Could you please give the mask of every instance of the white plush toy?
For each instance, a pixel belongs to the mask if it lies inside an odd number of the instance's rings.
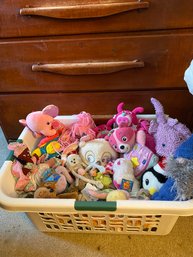
[[[92,168],[96,168],[101,172],[103,173],[105,170],[104,165],[105,167],[108,162],[116,159],[118,155],[112,148],[109,143],[105,139],[99,138],[101,139],[95,139],[87,142],[81,143],[79,150],[79,152],[80,156],[84,163],[86,163],[88,166],[87,170]]]
[[[70,169],[68,170],[72,170],[76,172],[81,175],[84,175],[85,173],[85,168],[86,166],[82,161],[79,155],[77,154],[71,154],[67,157],[66,162],[67,169],[68,168]]]
[[[184,75],[184,79],[187,84],[189,91],[193,96],[193,60],[192,60],[190,65],[186,70]]]
[[[129,160],[124,158],[120,158],[116,160],[113,165],[113,182],[116,188],[118,189],[122,189],[127,191],[130,192],[131,196],[136,197],[137,193],[139,190],[139,183],[137,179],[135,178],[134,173],[132,162]]]

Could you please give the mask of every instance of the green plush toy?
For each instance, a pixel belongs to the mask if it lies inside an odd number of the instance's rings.
[[[99,181],[103,184],[104,188],[107,188],[105,189],[109,188],[112,183],[112,178],[111,180],[110,176],[102,174],[101,172],[97,172],[96,176],[93,178],[98,181]]]

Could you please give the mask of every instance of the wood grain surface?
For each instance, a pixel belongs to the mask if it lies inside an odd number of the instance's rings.
[[[9,37],[26,37],[58,35],[76,34],[85,33],[96,33],[109,32],[153,30],[166,29],[191,28],[193,25],[192,12],[193,14],[193,5],[191,0],[187,1],[177,0],[147,0],[141,2],[149,2],[150,4],[149,8],[139,10],[127,11],[109,16],[96,18],[86,18],[72,20],[68,19],[58,19],[36,16],[24,16],[20,15],[20,9],[28,7],[50,7],[78,5],[106,4],[140,2],[137,0],[70,0],[66,1],[60,0],[55,1],[51,0],[40,1],[38,0],[19,0],[15,1],[11,0],[1,1],[0,16],[0,21],[1,25],[0,32],[0,37],[4,38]]]
[[[12,40],[0,42],[0,54],[1,58],[0,67],[0,92],[54,92],[97,91],[139,90],[151,89],[187,88],[183,78],[184,72],[193,57],[193,31],[186,33],[171,33],[133,36],[126,34],[89,35],[69,37],[63,37],[48,39],[24,40],[16,41]],[[140,67],[125,69],[121,71],[107,74],[87,74],[78,76],[68,75],[63,75],[47,72],[43,72],[32,71],[32,67],[36,64],[36,67],[47,64],[70,65],[81,63],[85,66],[96,62],[101,63],[110,62],[114,63],[125,62],[131,62],[137,60],[144,62],[144,67]]]

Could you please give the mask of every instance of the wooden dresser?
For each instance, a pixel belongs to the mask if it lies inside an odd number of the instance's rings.
[[[145,107],[145,113],[154,113],[153,107],[150,102],[151,96],[158,99],[164,104],[165,112],[185,123],[193,129],[193,97],[188,91],[183,78],[184,72],[193,58],[193,0],[182,1],[178,0],[146,0],[142,1],[130,0],[47,0],[43,1],[35,0],[2,0],[0,10],[0,119],[3,130],[7,138],[17,138],[23,127],[17,122],[21,118],[25,118],[29,112],[41,109],[50,103],[58,106],[61,114],[74,114],[84,110],[93,114],[112,114],[116,112],[116,107],[119,102],[124,101],[129,109],[140,105]]]

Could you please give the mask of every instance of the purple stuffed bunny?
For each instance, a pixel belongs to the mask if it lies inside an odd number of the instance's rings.
[[[151,97],[151,101],[154,106],[156,114],[156,120],[152,120],[150,124],[149,131],[149,133],[153,135],[155,139],[156,145],[156,150],[157,154],[164,157],[168,157],[172,155],[178,146],[189,137],[191,136],[191,132],[190,131],[185,125],[181,123],[176,119],[170,118],[165,115],[163,107],[160,102],[156,99]]]

